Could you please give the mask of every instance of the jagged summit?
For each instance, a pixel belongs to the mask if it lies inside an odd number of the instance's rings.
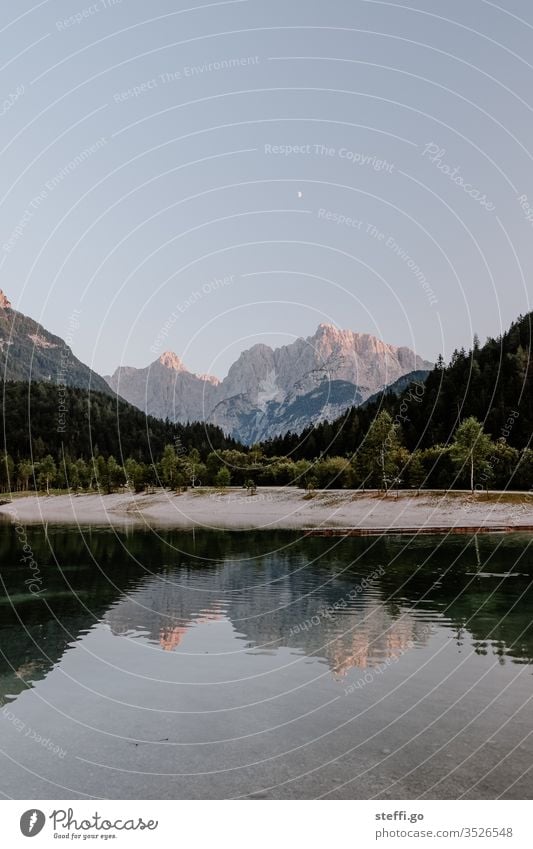
[[[158,362],[167,368],[177,372],[188,371],[182,360],[178,356],[178,355],[171,351],[166,351],[159,357]]]
[[[217,385],[221,382],[220,379],[215,376],[208,374],[194,374],[189,371],[179,356],[175,352],[167,351],[160,356],[156,362],[168,369],[174,372],[188,374],[202,381],[207,382],[213,385]]]
[[[259,342],[240,354],[222,382],[212,376],[192,374],[174,352],[164,352],[156,363],[143,369],[122,367],[107,379],[112,388],[127,400],[153,415],[181,422],[204,421],[217,424],[226,432],[242,441],[251,443],[291,430],[298,432],[309,424],[338,417],[349,407],[363,403],[369,397],[412,371],[422,371],[433,366],[407,348],[397,348],[369,334],[340,329],[330,323],[321,323],[312,337],[297,339],[276,349]]]
[[[112,394],[107,381],[77,359],[63,339],[51,333],[39,323],[13,308],[5,293],[0,290],[0,373],[4,381],[39,381],[60,385],[64,383],[69,386]]]

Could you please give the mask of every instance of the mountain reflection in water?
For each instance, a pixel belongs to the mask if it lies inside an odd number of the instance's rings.
[[[27,530],[31,545],[43,575],[43,590],[37,597],[26,592],[19,546],[12,527],[2,527],[0,535],[3,586],[1,640],[3,701],[47,673],[70,646],[99,622],[107,623],[113,634],[149,641],[170,652],[186,651],[190,629],[208,628],[224,620],[230,623],[248,651],[275,651],[282,647],[323,660],[335,676],[344,676],[350,669],[371,667],[412,647],[425,645],[436,628],[449,627],[460,643],[469,640],[477,653],[491,652],[515,662],[531,662],[533,655],[531,564],[528,538],[486,536],[471,540],[398,537],[337,539],[303,538],[288,532],[234,534],[166,532],[157,537],[147,532],[115,533],[103,530],[86,530],[83,535],[56,528],[46,536],[39,527]],[[509,616],[511,598],[522,599]]]
[[[28,528],[27,539],[39,568],[39,593],[28,593],[27,571],[13,527],[0,526],[0,558],[3,587],[0,624],[0,793],[13,798],[231,798],[257,795],[261,798],[449,798],[531,798],[533,745],[530,709],[533,647],[533,602],[530,536],[339,538],[303,538],[296,533],[130,532]]]

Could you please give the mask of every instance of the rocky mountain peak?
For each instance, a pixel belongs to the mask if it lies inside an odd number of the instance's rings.
[[[166,351],[159,357],[158,362],[165,367],[171,370],[178,372],[187,371],[187,370],[181,359],[173,352],[169,351]]]
[[[11,308],[11,303],[3,291],[3,290],[0,289],[0,309],[7,309]]]
[[[334,324],[330,323],[320,323],[315,334],[316,335],[333,335],[335,336],[342,332]]]
[[[312,337],[297,339],[276,349],[259,342],[240,354],[222,381],[208,375],[190,373],[176,354],[166,351],[159,359],[159,368],[118,370],[110,380],[111,387],[127,400],[154,415],[180,422],[205,421],[218,425],[227,433],[249,444],[287,431],[300,432],[310,424],[340,416],[350,406],[357,405],[411,371],[422,371],[432,366],[407,348],[397,348],[369,334],[340,329],[331,323],[321,323]]]

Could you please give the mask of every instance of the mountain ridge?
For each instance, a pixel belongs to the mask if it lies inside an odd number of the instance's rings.
[[[340,329],[331,324],[321,323],[312,336],[298,338],[275,349],[261,342],[240,353],[223,380],[210,375],[198,375],[188,371],[177,354],[168,350],[154,362],[142,369],[122,365],[106,378],[112,390],[152,415],[178,422],[201,420],[217,425],[234,438],[250,443],[257,442],[291,429],[303,430],[308,425],[337,417],[351,406],[358,405],[410,372],[429,370],[433,365],[405,346],[393,346],[370,334]]]
[[[103,392],[108,395],[113,394],[106,380],[79,360],[73,353],[71,348],[62,338],[51,333],[33,319],[14,309],[4,292],[0,288],[0,377],[4,380],[25,381],[32,382],[41,381],[59,386],[63,385]]]
[[[314,334],[275,348],[260,342],[241,352],[222,380],[213,375],[192,373],[176,353],[166,350],[154,362],[142,369],[122,365],[110,376],[102,377],[76,358],[66,341],[46,330],[41,324],[13,309],[8,297],[0,289],[0,375],[5,380],[47,383],[58,387],[69,386],[100,392],[126,400],[148,415],[179,424],[201,422],[217,426],[231,438],[245,444],[253,444],[288,432],[301,433],[309,426],[336,419],[352,407],[362,405],[377,393],[392,386],[412,372],[425,372],[433,366],[405,346],[393,346],[370,334],[340,329],[329,323],[320,324]]]

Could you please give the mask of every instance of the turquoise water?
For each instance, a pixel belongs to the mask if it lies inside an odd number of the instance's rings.
[[[478,798],[531,798],[533,791],[533,608],[531,536],[508,536],[339,539],[303,538],[296,533],[130,532],[27,529],[24,541],[7,525],[0,529],[2,596],[0,600],[0,792],[11,798]],[[22,544],[29,546],[33,560],[22,561]]]

